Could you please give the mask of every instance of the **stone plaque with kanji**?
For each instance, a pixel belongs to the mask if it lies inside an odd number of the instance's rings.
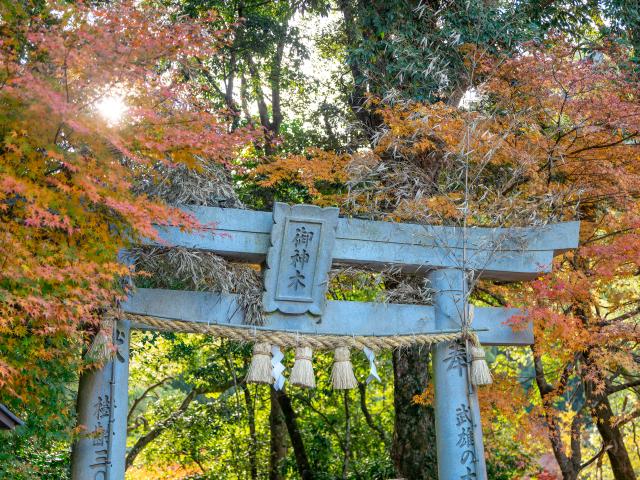
[[[267,269],[265,273],[265,291],[263,299],[265,313],[279,311],[283,313],[296,314],[309,313],[321,316],[326,302],[327,276],[332,260],[331,252],[333,248],[338,217],[338,208],[323,208],[307,205],[290,206],[282,203],[275,203],[273,214],[274,223],[271,233],[271,243],[267,256]]]

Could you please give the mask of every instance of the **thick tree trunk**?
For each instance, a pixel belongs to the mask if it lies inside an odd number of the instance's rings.
[[[270,459],[269,480],[283,480],[284,478],[281,474],[280,466],[287,454],[287,429],[283,412],[277,399],[275,390],[270,387],[270,402],[271,408],[269,420],[270,424]]]
[[[309,463],[303,440],[297,424],[297,418],[292,406],[291,400],[283,390],[274,393],[281,408],[292,445],[294,451],[297,467],[302,480],[314,480],[314,475]]]
[[[616,480],[633,480],[637,478],[628,453],[620,427],[615,425],[614,413],[609,400],[609,395],[616,391],[609,388],[597,388],[594,381],[585,379],[585,395],[588,408],[591,415],[602,438],[604,448],[610,461],[611,469]],[[584,354],[584,360],[589,372],[596,372],[596,377],[607,385],[607,381],[604,373],[589,351]],[[587,325],[584,309],[579,309],[580,318],[584,318]]]
[[[614,415],[609,399],[606,393],[598,394],[594,394],[593,389],[588,386],[587,389],[588,400],[592,405],[591,412],[603,441],[615,480],[634,480],[637,478],[627,450],[624,443],[624,439],[619,427],[615,426],[613,421]]]
[[[430,357],[429,350],[421,345],[393,352],[395,425],[391,454],[398,477],[414,480],[437,480],[437,466],[435,442],[435,418],[433,408],[415,404],[412,400],[414,396],[422,393],[429,383],[428,369]]]
[[[578,480],[579,476],[578,472],[573,469],[568,469],[570,470],[561,470],[562,474],[562,480]]]
[[[351,72],[353,80],[353,89],[349,96],[348,100],[351,110],[362,125],[367,136],[371,140],[376,133],[383,121],[381,115],[374,110],[367,108],[366,104],[369,92],[366,82],[366,76],[359,62],[352,60],[348,62]],[[361,34],[358,29],[356,15],[354,10],[355,6],[351,0],[338,0],[338,6],[343,15],[347,45],[351,48],[357,48],[362,41]]]

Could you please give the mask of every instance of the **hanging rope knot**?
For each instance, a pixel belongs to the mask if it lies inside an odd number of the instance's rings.
[[[265,355],[270,356],[271,354],[271,345],[268,343],[255,343],[253,349],[253,354],[256,355]]]
[[[92,341],[85,355],[85,360],[99,363],[108,361],[114,356],[115,350],[113,347],[112,340],[115,317],[106,316],[100,321],[99,328]]]
[[[472,358],[471,367],[471,383],[477,386],[491,384],[493,381],[491,373],[485,358],[486,354],[479,341],[477,336],[473,334],[469,340],[471,360]]]
[[[305,388],[315,388],[315,380],[312,362],[312,349],[309,347],[297,347],[295,351],[295,362],[291,372],[290,380],[291,384]]]
[[[334,362],[350,362],[350,352],[348,348],[346,347],[338,347],[335,349],[334,358]]]
[[[483,348],[472,347],[471,350],[472,359],[473,361],[477,360],[481,360],[485,359],[486,355],[486,354]]]
[[[353,368],[350,358],[350,352],[348,347],[340,346],[335,349],[334,354],[334,362],[331,374],[332,384],[334,389],[353,389],[357,387],[357,381],[353,372]]]
[[[247,383],[256,383],[269,384],[273,383],[274,377],[273,379],[271,360],[271,347],[270,343],[264,342],[254,343],[252,360],[248,370],[246,379]]]

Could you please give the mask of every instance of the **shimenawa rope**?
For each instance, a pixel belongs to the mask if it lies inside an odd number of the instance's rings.
[[[253,328],[246,326],[227,326],[193,322],[187,322],[148,316],[127,315],[132,321],[164,331],[208,334],[222,337],[241,342],[277,344],[285,348],[308,347],[314,350],[333,350],[338,347],[347,347],[359,349],[367,347],[373,350],[396,349],[418,344],[427,345],[441,342],[457,340],[463,338],[465,334],[460,331],[432,334],[399,335],[379,336],[350,336],[318,334],[301,334],[297,332],[286,332],[261,328]]]

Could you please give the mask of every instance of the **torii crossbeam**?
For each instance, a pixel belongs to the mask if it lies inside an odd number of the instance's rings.
[[[464,325],[472,329],[483,344],[525,346],[533,343],[532,328],[514,331],[505,322],[520,312],[516,309],[476,308],[471,316],[467,303],[471,276],[508,281],[530,280],[550,270],[554,255],[578,246],[579,222],[570,222],[531,228],[467,228],[428,226],[338,218],[338,209],[302,205],[292,206],[276,203],[273,213],[208,207],[184,207],[204,225],[215,224],[215,228],[186,233],[177,228],[160,228],[160,236],[167,245],[206,250],[232,259],[266,264],[263,301],[266,323],[264,327],[250,327],[255,332],[287,332],[309,337],[327,335],[376,339],[430,336],[460,332]],[[236,296],[231,294],[153,289],[137,289],[122,307],[135,321],[120,321],[114,331],[114,341],[119,353],[100,370],[84,377],[80,385],[78,419],[93,434],[79,440],[74,447],[73,480],[123,480],[125,468],[129,340],[130,328],[153,329],[164,325],[185,326],[186,331],[218,331],[212,328],[248,329]],[[469,383],[467,353],[458,341],[443,341],[433,349],[438,467],[440,480],[458,480],[487,479],[476,387]],[[326,301],[327,273],[333,263],[359,265],[380,270],[393,266],[407,272],[427,275],[433,290],[433,306],[337,301]]]

